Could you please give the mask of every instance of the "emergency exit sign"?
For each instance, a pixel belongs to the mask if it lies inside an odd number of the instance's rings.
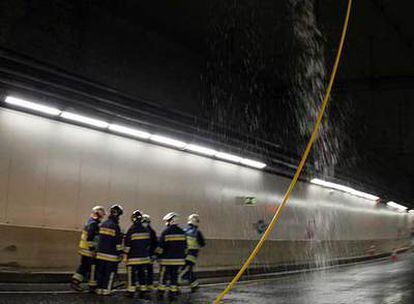
[[[248,206],[252,206],[256,204],[256,198],[254,197],[245,197],[244,202],[244,204]]]

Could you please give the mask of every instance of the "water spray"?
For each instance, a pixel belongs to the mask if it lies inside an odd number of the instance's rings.
[[[231,291],[260,251],[281,216],[283,211],[298,180],[309,155],[312,147],[318,135],[318,131],[327,106],[340,61],[345,40],[348,27],[352,4],[352,0],[349,0],[346,13],[341,36],[335,60],[329,81],[323,101],[309,141],[302,156],[301,160],[297,168],[294,176],[283,198],[282,202],[278,208],[268,227],[252,252],[236,275],[227,286],[222,293],[217,296],[213,303],[215,304],[219,304],[224,297],[226,295]]]

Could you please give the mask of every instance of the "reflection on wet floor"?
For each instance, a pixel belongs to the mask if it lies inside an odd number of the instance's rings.
[[[244,283],[240,284],[227,298],[226,303],[299,304],[352,304],[356,303],[373,304],[414,304],[414,253],[401,255],[396,263],[388,260],[344,267],[337,269],[292,276],[272,280]],[[70,294],[66,293],[36,294],[11,294],[1,293],[0,298],[0,303],[40,303],[44,304],[61,303],[169,303],[169,299],[159,300],[155,298],[149,300],[127,299],[120,293],[108,298],[99,298],[90,294]],[[212,303],[213,299],[222,289],[223,285],[204,286],[199,292],[192,294],[183,293],[174,303]]]

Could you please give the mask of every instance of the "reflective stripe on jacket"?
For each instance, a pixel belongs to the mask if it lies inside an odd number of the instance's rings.
[[[187,241],[187,248],[190,250],[197,250],[205,246],[206,245],[204,237],[202,233],[198,228],[198,227],[191,224],[189,224],[184,230],[186,235]]]
[[[123,250],[121,229],[120,229],[118,221],[116,218],[110,217],[109,219],[102,223],[99,229],[99,237],[97,253],[96,258],[102,260],[116,262],[120,262],[121,256]]]
[[[99,225],[100,224],[99,220],[93,218],[89,218],[83,229],[81,234],[81,238],[79,244],[79,248],[78,253],[81,255],[85,256],[92,257],[95,255],[95,251],[97,246],[98,239]]]
[[[171,225],[164,230],[161,235],[159,241],[159,246],[157,249],[159,256],[159,261],[161,265],[185,265],[186,247],[186,237],[184,231],[177,225]]]
[[[137,224],[133,224],[128,230],[124,240],[125,249],[124,250],[127,256],[126,265],[137,265],[148,264],[151,262],[150,257],[150,252],[151,238],[149,229],[144,227],[139,223]]]

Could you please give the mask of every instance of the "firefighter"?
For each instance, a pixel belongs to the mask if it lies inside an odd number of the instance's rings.
[[[117,271],[118,265],[122,258],[123,248],[122,242],[123,238],[119,224],[119,218],[123,213],[123,209],[120,205],[116,204],[110,208],[109,216],[107,220],[101,224],[99,231],[99,238],[96,259],[97,257],[97,286],[96,293],[99,295],[111,295],[114,278]]]
[[[124,243],[125,247],[127,274],[128,283],[126,295],[132,297],[137,289],[141,297],[148,291],[147,285],[147,267],[150,263],[150,246],[151,238],[149,229],[142,225],[142,214],[139,210],[135,210],[131,217],[132,223],[133,223],[127,232]],[[136,286],[137,281],[139,285]]]
[[[79,244],[79,248],[78,252],[81,257],[81,261],[76,273],[74,273],[71,283],[71,288],[77,291],[83,291],[80,285],[86,278],[88,281],[89,290],[93,291],[96,287],[97,282],[95,278],[96,266],[96,259],[95,261],[97,242],[99,229],[99,225],[104,217],[105,215],[105,211],[104,207],[100,206],[96,206],[92,208],[92,212],[82,231],[81,238]]]
[[[142,219],[142,225],[147,228],[149,229],[150,235],[150,253],[151,261],[147,266],[147,286],[149,290],[155,290],[154,283],[154,269],[153,271],[154,265],[153,267],[155,259],[156,261],[156,256],[155,251],[158,246],[158,241],[157,236],[155,231],[151,226],[151,219],[149,215],[147,214],[143,214]]]
[[[184,230],[186,235],[187,245],[187,250],[186,263],[183,269],[180,274],[179,280],[181,283],[183,279],[188,280],[190,287],[193,292],[198,288],[199,284],[195,275],[194,270],[199,252],[200,248],[204,247],[206,245],[204,237],[202,233],[199,229],[200,218],[198,214],[191,214],[188,218],[188,226]]]
[[[159,245],[157,249],[158,259],[160,266],[160,276],[158,289],[160,297],[164,292],[169,291],[169,296],[174,297],[179,293],[178,282],[178,274],[179,268],[185,265],[186,237],[184,232],[178,225],[178,214],[174,212],[169,212],[163,219],[167,227],[162,233],[159,240]],[[167,284],[168,280],[170,284],[168,288]]]

